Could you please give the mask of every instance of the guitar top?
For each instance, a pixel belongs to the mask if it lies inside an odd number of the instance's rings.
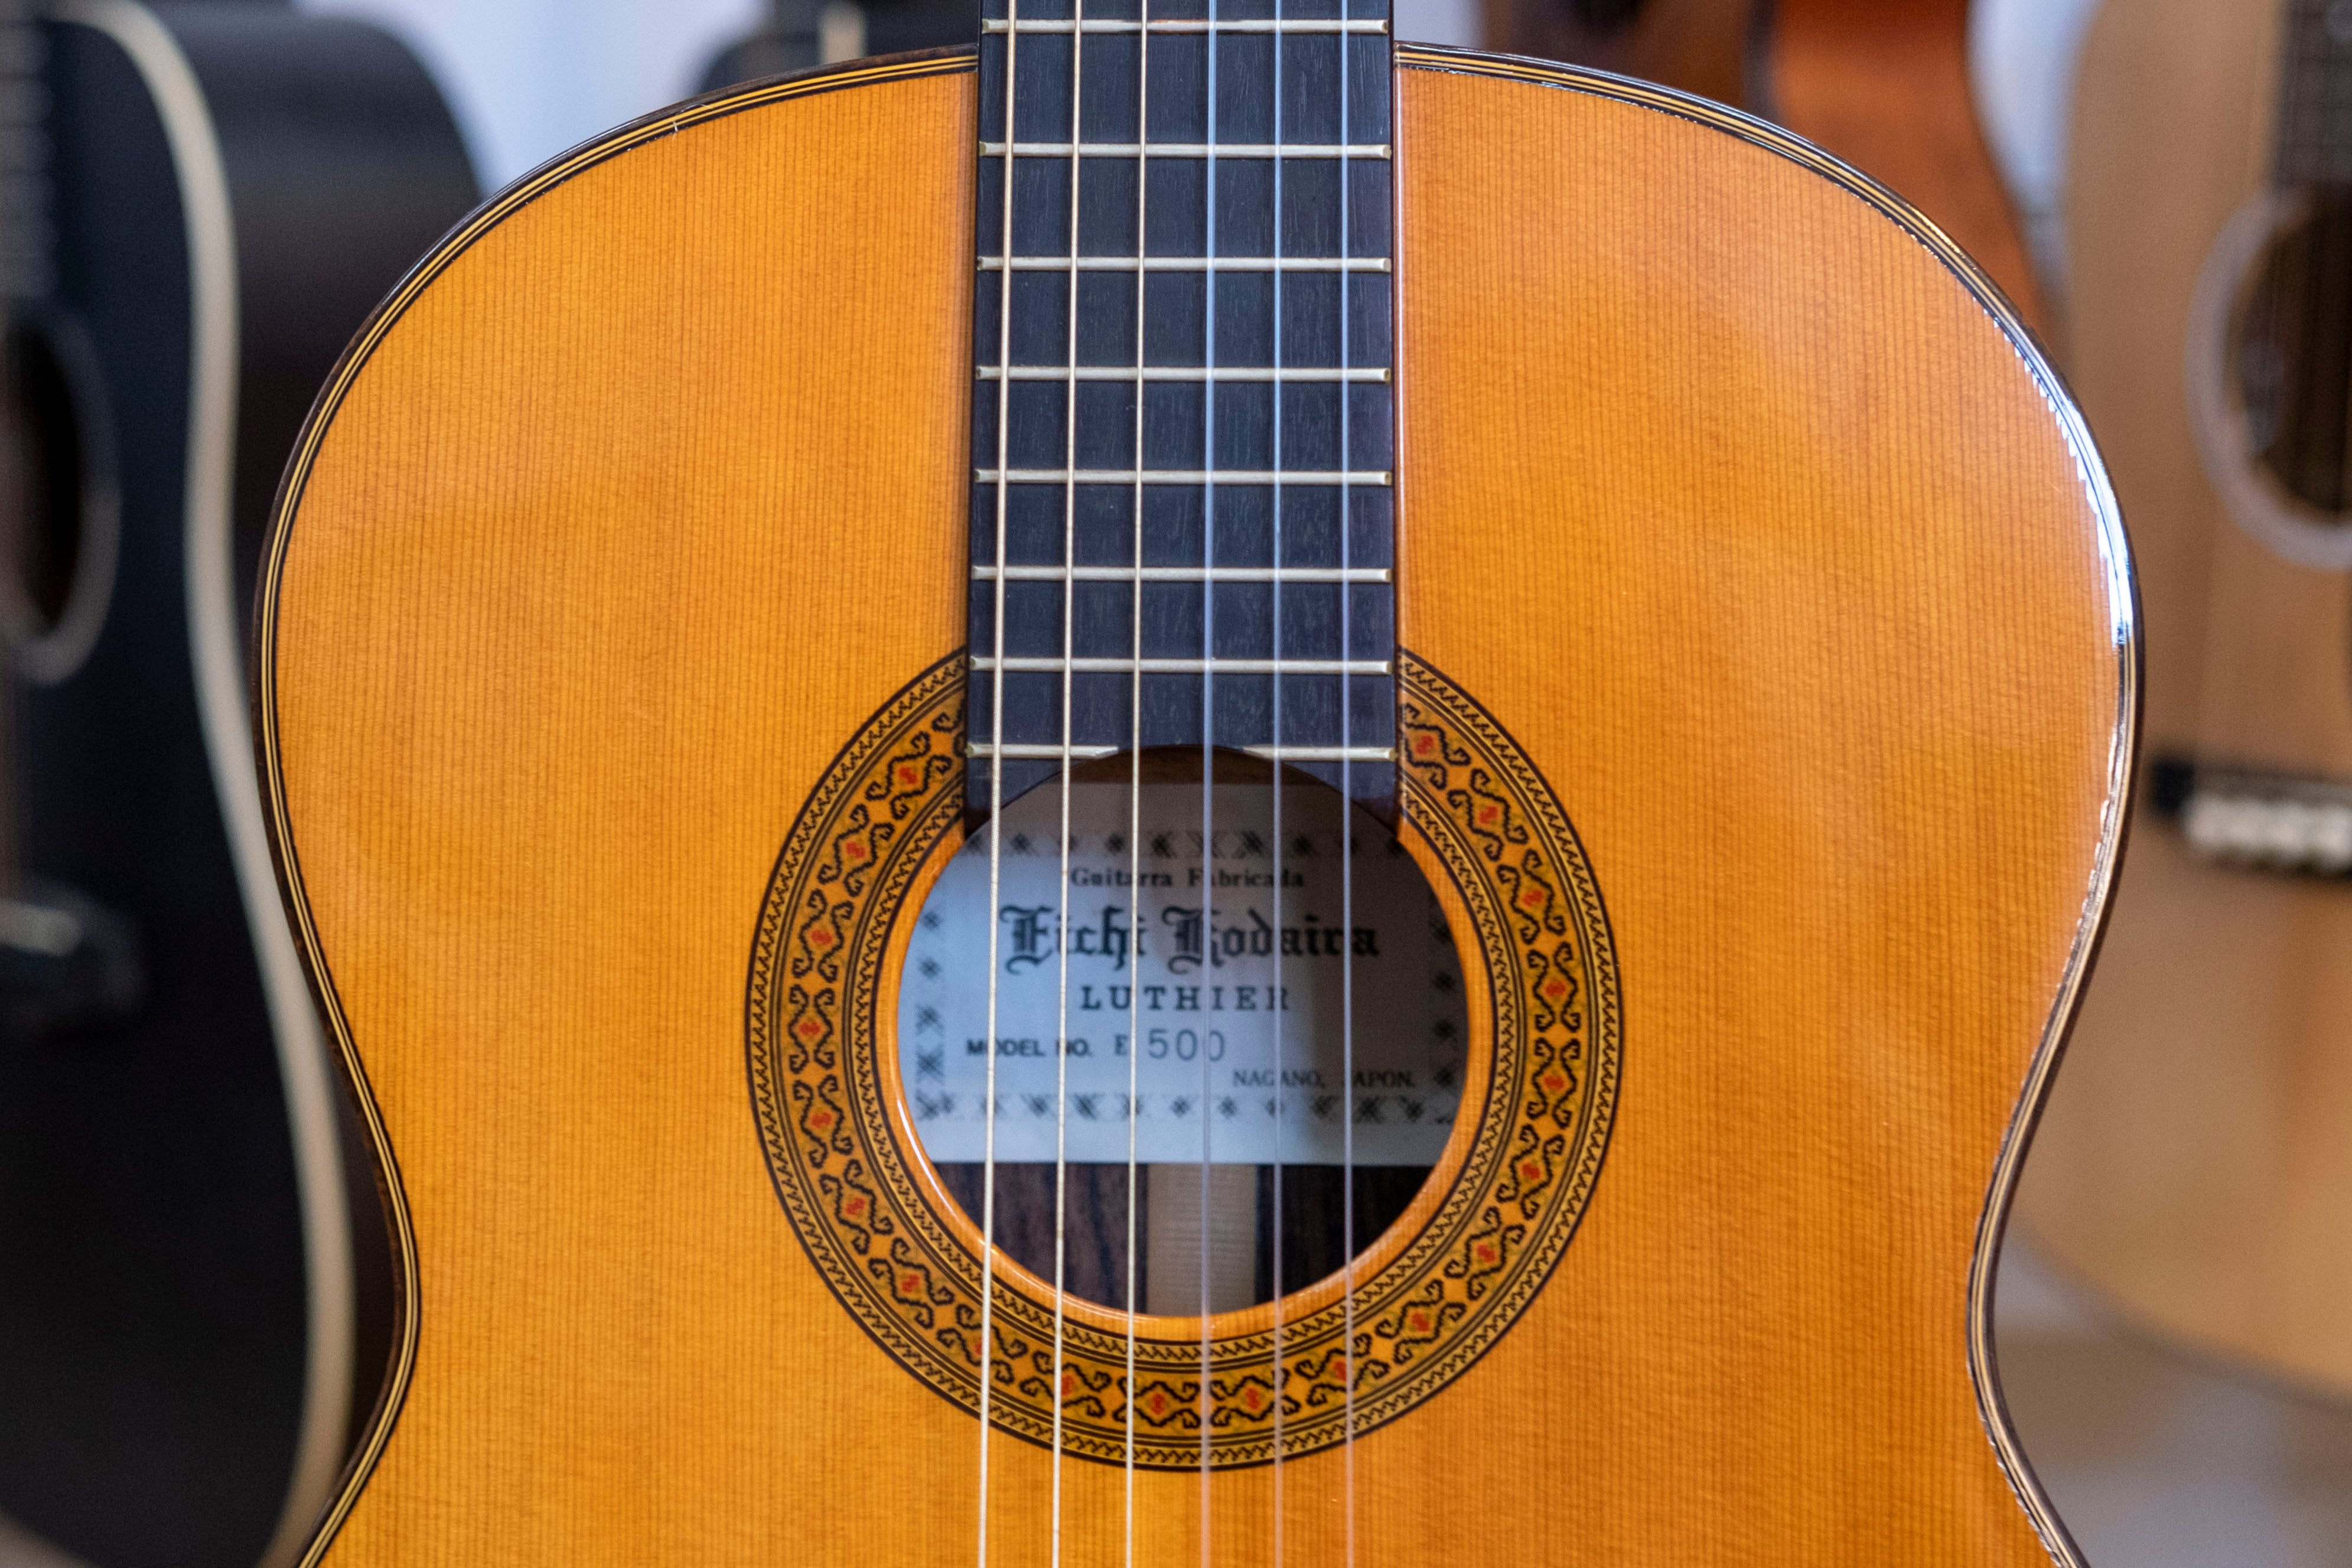
[[[405,1314],[394,1390],[313,1552],[324,1563],[1050,1563],[2074,1560],[2002,1415],[1988,1333],[1991,1244],[2105,906],[2131,762],[2137,637],[2120,524],[2080,420],[1998,291],[1916,214],[1792,138],[1697,99],[1569,68],[1391,43],[1381,11],[995,8],[978,50],[866,62],[710,97],[621,130],[518,183],[437,249],[353,345],[297,449],[266,567],[258,632],[260,756],[289,907],[394,1192]]]

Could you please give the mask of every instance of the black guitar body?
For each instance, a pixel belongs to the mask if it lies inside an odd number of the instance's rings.
[[[707,65],[697,91],[710,92],[742,82],[803,70],[825,62],[820,34],[824,0],[773,0],[767,17],[757,30],[723,49]],[[981,35],[979,0],[866,0],[857,9],[864,54],[877,56],[971,43]]]
[[[338,1108],[301,1054],[320,1050],[308,997],[268,971],[278,899],[229,811],[252,804],[249,758],[240,760],[246,621],[263,519],[300,420],[342,345],[398,277],[478,197],[449,111],[413,56],[381,31],[260,5],[139,7],[116,0],[74,0],[45,22],[56,261],[55,297],[39,313],[82,370],[78,447],[110,458],[120,538],[66,539],[61,549],[104,595],[97,637],[62,674],[28,657],[16,715],[20,837],[27,875],[69,885],[127,918],[144,960],[145,1002],[128,1025],[57,1034],[0,1049],[0,1512],[101,1568],[241,1567],[296,1552],[382,1375],[389,1324],[353,1322],[352,1301],[388,1300],[351,1271],[385,1269],[372,1186],[353,1200],[334,1135]]]

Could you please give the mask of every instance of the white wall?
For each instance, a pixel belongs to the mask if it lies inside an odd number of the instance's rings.
[[[712,53],[755,25],[765,9],[761,0],[299,0],[307,9],[366,17],[398,32],[416,48],[449,93],[486,186],[499,187],[572,144],[689,93]],[[2075,55],[2098,0],[1976,0],[1970,48],[1977,95],[1991,144],[2042,248],[2051,242],[2063,162],[2066,113]],[[1397,36],[1415,40],[1475,46],[1479,40],[1477,0],[1395,0]]]
[[[1403,40],[1475,47],[1482,43],[1478,0],[1392,0],[1392,29],[1395,37]]]
[[[1975,0],[1970,17],[1971,75],[1979,114],[1994,155],[2020,210],[2036,261],[2046,279],[2059,277],[2062,244],[2059,224],[2073,81],[2082,41],[2101,0]],[[2243,0],[2210,0],[2215,4],[2235,4]]]
[[[366,18],[399,34],[420,55],[449,97],[486,189],[496,189],[580,141],[689,94],[717,49],[752,28],[767,9],[761,0],[297,0],[304,10]]]
[[[500,187],[548,159],[601,131],[690,94],[713,53],[756,25],[767,9],[761,0],[297,0],[303,9],[369,19],[400,35],[425,60],[449,96],[486,190]],[[1397,0],[1397,34],[1417,41],[1475,45],[1477,41],[1477,0]]]

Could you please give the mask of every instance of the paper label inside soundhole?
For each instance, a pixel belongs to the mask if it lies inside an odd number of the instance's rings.
[[[1416,864],[1381,824],[1319,784],[1283,787],[1278,858],[1271,785],[1219,783],[1206,803],[1197,782],[1141,785],[1139,852],[1129,848],[1137,790],[1123,779],[1072,785],[1066,878],[1060,847],[1061,787],[1042,786],[1006,808],[998,835],[995,1160],[1004,1163],[1056,1159],[1056,1040],[1066,980],[1067,1118],[1061,1156],[1073,1163],[1124,1164],[1129,1157],[1129,1075],[1134,1068],[1134,1156],[1139,1162],[1433,1166],[1439,1159],[1459,1105],[1467,1022],[1458,959],[1441,909]],[[984,827],[953,857],[917,918],[899,992],[900,1066],[915,1126],[936,1164],[980,1162],[985,1155],[991,833]]]

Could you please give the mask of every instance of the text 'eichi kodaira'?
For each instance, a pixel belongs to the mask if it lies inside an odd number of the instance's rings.
[[[1227,922],[1218,907],[1172,906],[1161,908],[1157,935],[1149,923],[1137,925],[1121,905],[1104,905],[1094,920],[1063,926],[1055,905],[1005,904],[999,910],[1005,972],[1016,974],[1055,959],[1062,951],[1056,936],[1066,929],[1070,956],[1108,959],[1114,971],[1124,968],[1130,954],[1161,957],[1170,973],[1181,974],[1247,960],[1275,957],[1307,959],[1380,956],[1378,927],[1326,924],[1309,913],[1297,922],[1275,926],[1255,909],[1244,909],[1240,921]],[[1151,942],[1164,940],[1165,953],[1154,953]]]

